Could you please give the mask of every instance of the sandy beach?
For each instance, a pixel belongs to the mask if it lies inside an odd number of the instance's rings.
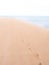
[[[0,65],[49,65],[49,30],[45,28],[40,27],[35,25],[26,23],[19,20],[14,19],[10,18],[12,19],[8,18],[0,18]]]

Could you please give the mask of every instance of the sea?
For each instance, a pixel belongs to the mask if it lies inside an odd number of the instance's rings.
[[[35,24],[41,26],[45,27],[49,29],[49,16],[16,16],[16,19],[26,20],[27,22]]]
[[[24,20],[25,22],[37,25],[45,27],[49,29],[49,16],[7,16],[3,17],[5,16],[0,16],[0,18],[15,18],[20,20]]]

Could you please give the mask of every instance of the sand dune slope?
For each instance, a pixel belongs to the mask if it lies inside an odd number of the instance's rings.
[[[0,19],[0,65],[49,65],[49,30],[47,29],[36,26],[29,24],[21,22],[15,19],[2,19],[4,18]]]

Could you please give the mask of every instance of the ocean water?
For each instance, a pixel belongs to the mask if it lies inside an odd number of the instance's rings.
[[[25,20],[29,22],[40,26],[45,26],[43,27],[49,28],[49,16],[16,16],[17,19]]]
[[[32,24],[34,24],[45,27],[49,29],[49,16],[5,16],[5,18],[14,18],[27,21],[28,22]],[[4,18],[4,17],[3,16],[3,18]]]

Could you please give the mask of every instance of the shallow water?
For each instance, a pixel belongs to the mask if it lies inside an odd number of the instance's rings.
[[[35,24],[46,27],[47,28],[49,28],[49,16],[16,16],[17,19],[20,19],[27,20],[27,21],[32,23]]]

